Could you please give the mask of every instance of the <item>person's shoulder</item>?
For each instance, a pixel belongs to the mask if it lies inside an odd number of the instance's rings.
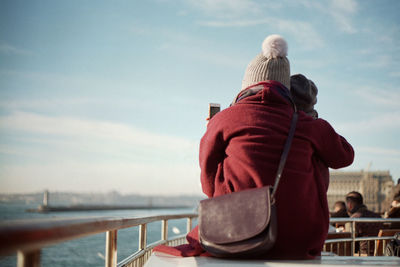
[[[241,111],[239,105],[233,105],[231,106],[226,108],[217,113],[209,120],[207,128],[226,130],[235,124],[235,122],[239,120],[241,116],[245,116],[242,114],[248,114]]]
[[[362,216],[363,215],[359,212],[356,212],[349,217],[351,218],[361,218]]]
[[[371,213],[368,213],[372,216],[370,217],[373,217],[381,218],[381,215],[373,211],[368,211]]]
[[[368,209],[365,209],[362,213],[362,217],[370,217],[374,218],[374,217],[378,218],[382,217],[377,213],[375,213],[375,212]]]
[[[320,133],[328,131],[329,132],[335,132],[334,128],[333,128],[329,122],[324,119],[320,118],[316,119],[312,117],[301,111],[299,111],[299,125],[304,127],[301,128],[305,128],[309,130],[306,131],[310,131],[315,132],[320,134]]]
[[[322,124],[329,124],[330,126],[329,122],[322,118],[315,118],[309,115],[303,111],[302,110],[298,110],[297,112],[299,117],[299,121],[304,123],[315,124],[315,125]]]
[[[395,218],[400,217],[400,207],[392,207],[389,211],[388,213],[388,217],[393,218]]]

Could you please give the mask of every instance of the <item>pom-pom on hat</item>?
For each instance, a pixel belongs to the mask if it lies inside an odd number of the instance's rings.
[[[277,81],[281,83],[289,89],[290,87],[290,64],[287,58],[288,47],[287,43],[285,39],[279,35],[270,35],[263,41],[262,46],[262,52],[255,57],[248,65],[242,82],[242,90],[252,85],[262,81],[271,80]]]

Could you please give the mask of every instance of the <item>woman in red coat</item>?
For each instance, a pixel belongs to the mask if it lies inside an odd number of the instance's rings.
[[[242,89],[232,106],[216,114],[209,122],[206,132],[201,140],[199,157],[201,172],[202,191],[209,197],[214,197],[251,188],[273,185],[280,158],[289,129],[294,110],[290,98],[290,71],[289,62],[286,57],[288,45],[281,36],[270,36],[263,42],[263,53],[259,54],[248,66],[243,80]],[[265,258],[294,259],[310,259],[320,255],[328,230],[329,220],[329,212],[326,193],[328,184],[326,172],[328,167],[336,169],[350,165],[354,157],[353,147],[328,124],[324,119],[315,119],[300,110],[297,126],[293,141],[276,195],[276,202],[278,225],[277,241],[271,251],[266,254]],[[181,247],[194,249],[189,253],[181,253],[181,255],[197,255],[203,252],[198,243],[197,228],[188,235],[189,245]]]

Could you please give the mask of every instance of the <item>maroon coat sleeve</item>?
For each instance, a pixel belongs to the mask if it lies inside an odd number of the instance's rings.
[[[201,171],[201,182],[203,191],[208,197],[212,197],[214,195],[215,187],[215,178],[217,175],[217,171],[219,166],[224,158],[226,145],[223,139],[223,134],[220,127],[218,127],[214,124],[215,118],[209,122],[207,130],[200,142],[199,156],[199,160]]]
[[[316,122],[318,126],[317,128],[317,132],[313,135],[316,140],[314,144],[317,155],[325,162],[328,167],[336,169],[344,167],[351,165],[354,159],[354,151],[351,145],[347,142],[345,138],[338,134],[328,122],[322,119],[318,119]]]

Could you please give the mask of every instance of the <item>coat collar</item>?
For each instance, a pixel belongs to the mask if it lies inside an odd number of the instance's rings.
[[[279,82],[275,81],[264,81],[250,86],[240,92],[236,97],[230,106],[234,105],[242,100],[251,96],[257,95],[259,93],[264,90],[268,90],[272,91],[282,97],[293,106],[294,110],[297,111],[295,104],[291,96],[289,89],[287,89],[284,85]]]

